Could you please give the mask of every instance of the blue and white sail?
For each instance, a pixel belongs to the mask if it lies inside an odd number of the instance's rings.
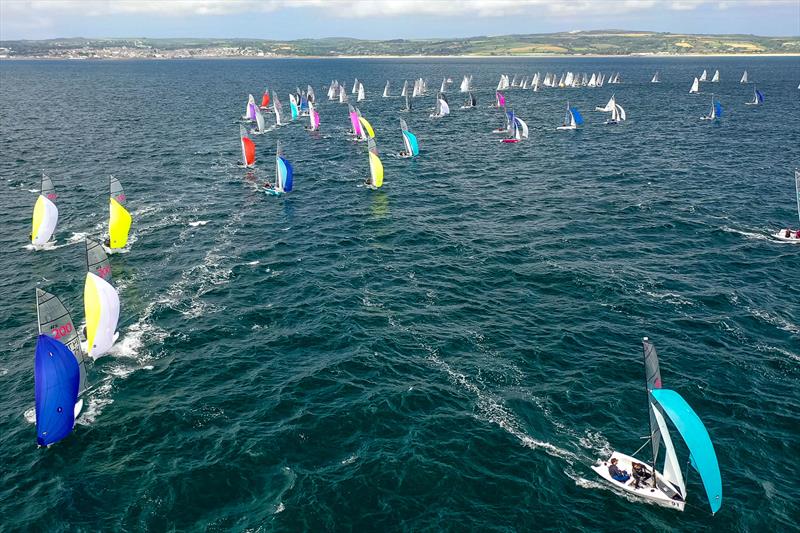
[[[406,150],[404,151],[411,156],[417,156],[419,153],[418,141],[416,137],[408,128],[407,124],[405,120],[401,118],[400,121],[401,130]]]
[[[664,411],[669,419],[674,424],[689,450],[689,460],[691,465],[700,475],[712,513],[716,513],[720,508],[722,503],[722,484],[718,461],[713,444],[707,430],[699,417],[688,404],[677,392],[667,389],[656,389],[650,391],[650,395]],[[671,467],[677,472],[676,476],[680,476],[680,467],[675,459],[676,464]],[[662,435],[666,429],[666,423],[662,429]],[[668,471],[665,467],[665,476]]]
[[[754,89],[753,98],[751,101],[747,102],[746,101],[746,105],[759,105],[763,104],[764,100],[764,96],[762,92],[757,89],[755,85],[754,84]]]
[[[277,141],[276,156],[276,173],[275,178],[274,191],[280,194],[291,191],[293,187],[293,168],[290,162],[285,157],[282,150],[282,146],[280,141]]]

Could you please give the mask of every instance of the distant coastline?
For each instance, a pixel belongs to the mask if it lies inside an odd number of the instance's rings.
[[[750,35],[697,35],[615,30],[437,39],[364,40],[347,38],[326,38],[283,41],[256,39],[203,39],[181,38],[171,39],[125,38],[102,39],[68,38],[32,41],[0,41],[0,59],[62,59],[75,60],[94,59],[107,60],[126,59],[293,58],[476,58],[617,57],[790,56],[800,56],[800,36],[782,37],[769,37]]]
[[[667,59],[684,58],[719,57],[748,57],[752,58],[785,57],[800,57],[800,51],[790,53],[709,53],[687,54],[638,53],[621,55],[617,54],[553,54],[477,55],[345,55],[307,56],[285,55],[255,56],[213,56],[195,55],[188,57],[76,57],[8,56],[0,56],[0,61],[87,61],[91,62],[114,61],[164,61],[187,60],[265,60],[302,59],[312,60],[327,59],[477,59],[545,59],[549,58],[558,59],[599,58],[603,59],[620,58],[663,58]]]

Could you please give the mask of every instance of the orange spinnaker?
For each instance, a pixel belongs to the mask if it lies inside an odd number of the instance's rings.
[[[262,97],[261,106],[262,107],[268,107],[270,100],[270,96],[268,92],[265,92]]]
[[[250,165],[254,164],[255,160],[255,146],[252,140],[248,138],[243,138],[242,141],[244,144],[244,148],[246,160],[246,164]]]

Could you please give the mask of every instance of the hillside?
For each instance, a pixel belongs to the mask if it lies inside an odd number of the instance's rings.
[[[470,37],[461,39],[367,40],[340,38],[306,39],[286,41],[251,39],[95,39],[71,38],[35,41],[0,41],[0,57],[70,58],[171,58],[186,57],[341,56],[419,55],[428,56],[473,55],[477,56],[551,54],[555,55],[710,54],[752,53],[757,54],[800,53],[800,37],[765,37],[750,35],[696,35],[611,30],[563,33]]]

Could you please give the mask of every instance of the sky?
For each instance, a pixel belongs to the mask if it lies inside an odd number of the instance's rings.
[[[783,36],[800,36],[800,0],[0,0],[0,40],[39,39],[66,37],[151,37],[253,38],[282,40],[321,37],[351,37],[369,39],[447,38],[518,33],[546,33],[577,30],[610,29],[646,30],[679,33],[737,33]]]

